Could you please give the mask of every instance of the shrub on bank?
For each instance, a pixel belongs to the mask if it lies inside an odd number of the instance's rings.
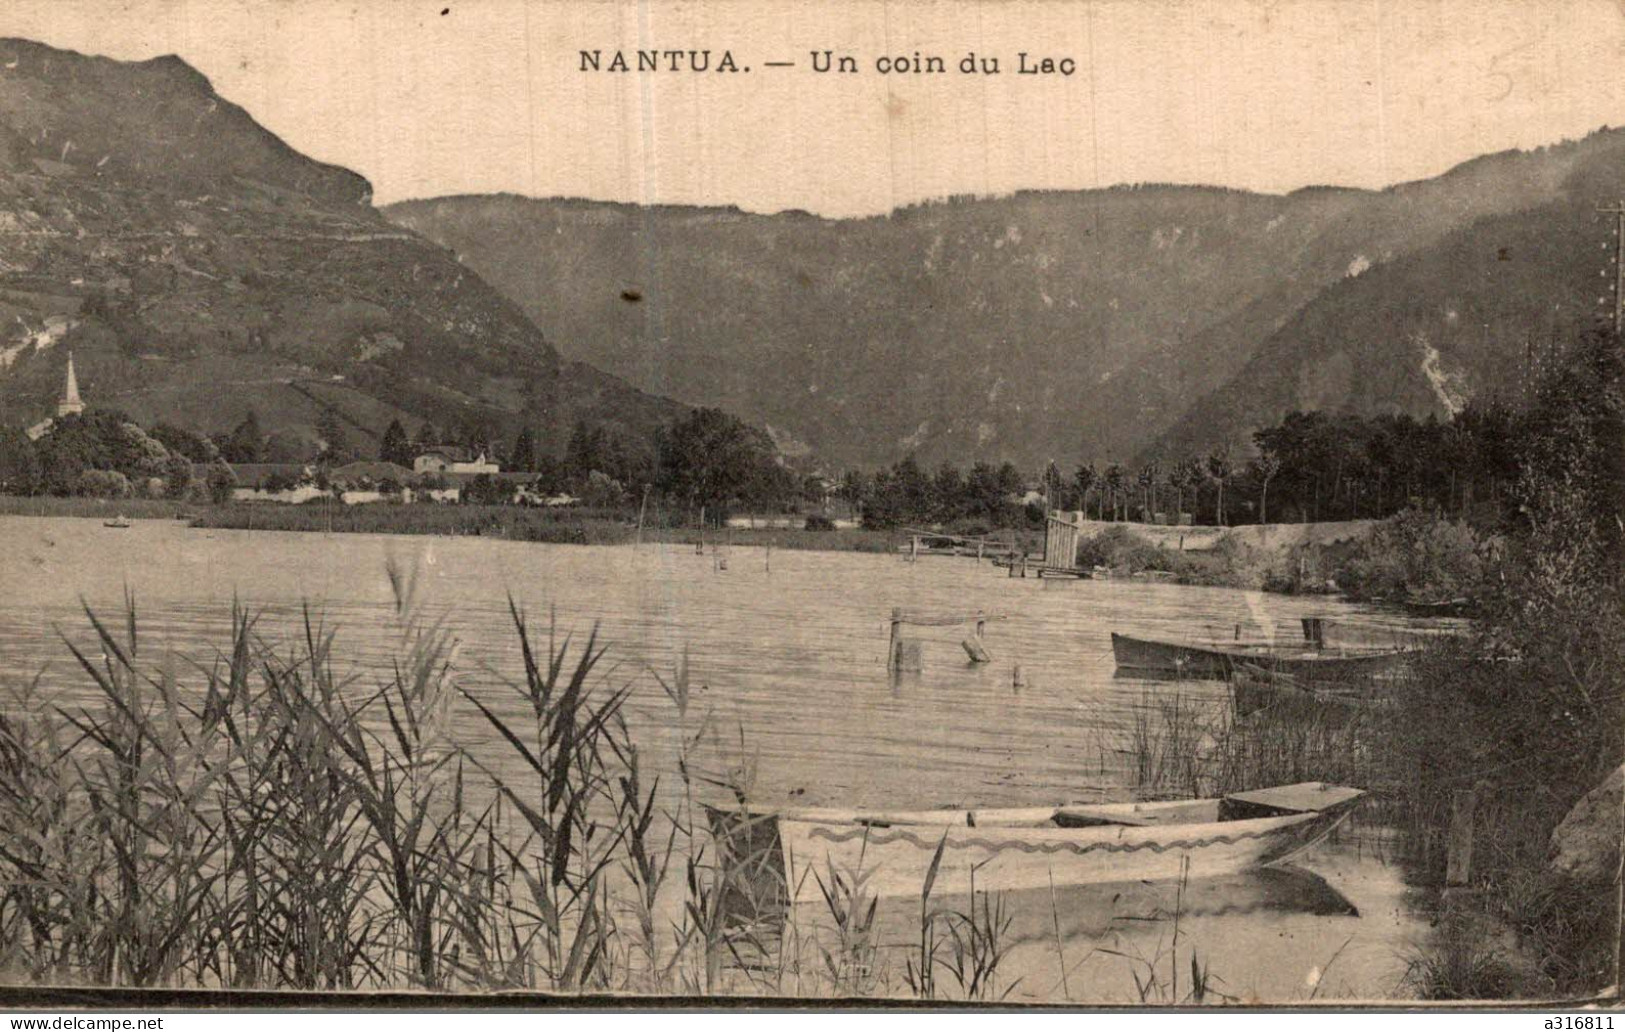
[[[113,470],[95,469],[87,469],[80,474],[76,483],[76,493],[86,497],[112,499],[128,498],[131,494],[131,486],[129,481],[123,474]]]
[[[1466,523],[1448,519],[1435,511],[1410,509],[1379,523],[1337,572],[1337,583],[1352,598],[1359,600],[1440,601],[1481,597],[1495,546]]]

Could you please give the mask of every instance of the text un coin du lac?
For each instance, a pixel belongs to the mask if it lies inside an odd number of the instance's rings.
[[[629,73],[687,72],[692,73],[751,73],[755,68],[779,70],[790,69],[808,70],[818,74],[859,74],[866,71],[886,75],[930,75],[937,74],[994,75],[1000,74],[1073,76],[1078,68],[1073,57],[1040,54],[1018,51],[1013,58],[968,51],[959,57],[914,52],[864,57],[827,50],[811,50],[804,59],[768,60],[752,63],[728,50],[690,49],[583,49],[578,51],[580,72]]]

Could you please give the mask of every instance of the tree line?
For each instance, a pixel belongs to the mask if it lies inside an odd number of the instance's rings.
[[[860,510],[866,525],[883,528],[915,523],[945,524],[972,519],[995,527],[1037,521],[1047,509],[1079,511],[1096,520],[1211,524],[1328,521],[1387,517],[1416,506],[1453,514],[1503,502],[1518,477],[1534,414],[1492,401],[1470,405],[1447,419],[1394,414],[1367,416],[1298,410],[1253,434],[1251,454],[1245,457],[1222,445],[1203,454],[1138,463],[1083,463],[1066,474],[1053,461],[1035,480],[1027,481],[1012,464],[976,463],[967,473],[947,462],[929,473],[912,456],[873,474],[851,470],[842,477],[838,494]],[[1030,489],[1038,494],[1025,506],[1019,497]]]
[[[521,427],[510,449],[488,439],[471,444],[448,442],[432,423],[422,423],[413,437],[397,418],[378,435],[377,458],[411,470],[423,451],[450,445],[500,461],[510,476],[505,482],[479,477],[465,487],[466,501],[495,504],[510,500],[519,484],[543,495],[566,493],[603,508],[636,503],[649,491],[717,522],[733,507],[784,508],[822,500],[822,482],[799,473],[784,464],[766,433],[718,410],[701,408],[644,438],[617,427],[576,424],[561,454],[546,453],[532,429]],[[315,426],[316,442],[290,461],[285,438],[266,434],[253,410],[230,430],[210,436],[162,422],[146,429],[119,410],[95,408],[58,419],[37,442],[18,428],[0,427],[0,493],[122,497],[134,494],[181,499],[204,491],[226,501],[236,481],[232,466],[262,463],[311,466],[315,484],[325,487],[332,469],[368,456],[354,443],[342,417],[331,407],[320,413]],[[429,473],[397,486],[446,486]]]
[[[966,471],[947,462],[928,472],[912,455],[878,471],[848,470],[833,489],[870,528],[973,522],[1000,527],[1040,521],[1048,508],[1083,512],[1092,519],[1230,524],[1382,518],[1418,504],[1454,514],[1503,499],[1519,472],[1530,414],[1493,401],[1470,405],[1449,418],[1295,412],[1253,434],[1251,453],[1245,458],[1224,447],[1178,459],[1080,464],[1067,474],[1054,463],[1032,478],[1010,463],[975,463]],[[489,438],[459,447],[484,452],[541,495],[569,494],[603,507],[635,503],[650,493],[718,520],[740,505],[759,511],[792,511],[826,501],[826,482],[787,466],[764,432],[716,409],[701,408],[645,437],[620,427],[577,423],[560,453],[546,452],[532,428],[522,427],[509,448]],[[286,461],[286,435],[266,435],[253,411],[230,430],[211,436],[162,422],[146,430],[116,411],[94,409],[61,419],[37,442],[15,429],[0,429],[0,492],[20,494],[187,492],[194,466]],[[364,456],[344,420],[330,407],[320,412],[304,461],[326,470]],[[452,443],[428,421],[410,435],[398,418],[378,434],[377,458],[411,469],[422,451]],[[512,486],[493,482],[475,493],[482,502],[511,498]]]

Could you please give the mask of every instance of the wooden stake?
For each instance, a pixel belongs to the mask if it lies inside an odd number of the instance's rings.
[[[1452,795],[1452,810],[1448,844],[1446,886],[1451,887],[1466,886],[1470,881],[1474,833],[1474,814],[1478,792],[1474,789],[1456,790]]]

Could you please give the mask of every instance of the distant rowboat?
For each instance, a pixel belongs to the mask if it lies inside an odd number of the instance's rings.
[[[782,897],[803,904],[820,899],[819,881],[828,886],[832,869],[843,874],[866,873],[864,886],[877,897],[918,897],[935,863],[937,881],[962,891],[974,868],[977,888],[1002,891],[1159,879],[1213,877],[1290,861],[1318,843],[1349,815],[1363,790],[1312,782],[1198,800],[984,810],[939,810],[866,813],[831,809],[791,810],[775,813],[710,809],[711,825],[721,853],[735,864],[753,865],[786,889]]]
[[[1336,650],[1303,646],[1289,647],[1270,644],[1246,644],[1202,645],[1165,642],[1112,633],[1111,640],[1118,671],[1143,676],[1228,680],[1240,664],[1251,664],[1271,673],[1284,674],[1307,681],[1363,677],[1389,670],[1405,661],[1413,650],[1402,648],[1363,650]]]
[[[132,521],[121,514],[113,519],[104,521],[104,527],[122,529],[128,528],[132,526]]]

